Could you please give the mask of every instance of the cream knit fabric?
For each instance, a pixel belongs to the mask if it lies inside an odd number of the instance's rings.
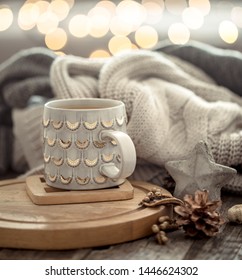
[[[179,59],[162,54],[148,51],[134,51],[103,60],[88,59],[72,56],[58,57],[51,66],[50,78],[52,89],[57,98],[90,97],[96,97],[118,99],[125,103],[128,117],[128,132],[135,145],[138,158],[138,163],[134,177],[146,180],[158,175],[159,168],[163,168],[166,161],[185,157],[200,140],[206,140],[212,149],[216,162],[222,161],[226,165],[242,164],[242,141],[234,141],[238,154],[227,156],[226,161],[223,155],[224,151],[220,149],[221,139],[223,139],[223,145],[227,145],[230,150],[231,138],[236,139],[240,136],[239,127],[242,127],[242,114],[241,99],[226,88],[217,86],[210,77],[194,66]],[[38,171],[42,168],[33,161],[29,158],[30,167]],[[37,152],[41,153],[41,140],[39,139],[39,148]],[[238,181],[235,187],[231,181],[230,189],[238,186]],[[25,150],[32,154],[31,148]],[[142,172],[144,168],[150,172]],[[18,122],[17,116],[14,121]]]
[[[13,132],[15,137],[19,142],[18,144],[21,148],[29,167],[33,168],[43,163],[42,148],[42,124],[43,106],[34,106],[24,109],[26,110],[16,109],[13,112],[13,120],[15,124]],[[18,159],[23,161],[20,163],[24,165],[23,157]]]
[[[86,97],[95,97],[119,99],[125,103],[129,119],[128,132],[134,141],[139,158],[158,165],[163,165],[166,161],[186,156],[198,141],[202,139],[214,144],[218,142],[217,137],[221,135],[236,131],[236,126],[242,125],[242,110],[239,105],[228,101],[235,101],[235,94],[223,87],[216,86],[207,76],[203,75],[201,80],[201,72],[191,65],[193,76],[182,70],[187,68],[188,64],[180,61],[179,66],[173,62],[178,60],[165,55],[146,51],[138,51],[117,56],[105,61],[91,60],[70,56],[63,57],[56,59],[51,68],[51,82],[54,93],[59,98]],[[229,160],[229,165],[238,164],[237,160],[233,161]],[[219,160],[219,153],[215,153],[215,160]],[[88,84],[85,80],[93,82]]]

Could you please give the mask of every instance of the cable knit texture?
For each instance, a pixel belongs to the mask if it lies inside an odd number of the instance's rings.
[[[129,121],[127,129],[136,147],[138,158],[153,165],[163,167],[166,161],[185,157],[194,147],[199,140],[206,140],[211,147],[216,161],[226,165],[236,165],[242,162],[242,154],[241,143],[238,139],[239,135],[236,129],[242,125],[242,109],[236,101],[242,102],[233,92],[224,87],[216,85],[212,78],[208,76],[200,69],[189,63],[165,54],[146,51],[138,51],[119,55],[106,60],[91,60],[70,56],[57,58],[51,68],[51,82],[55,95],[60,98],[87,97],[94,97],[109,98],[121,100],[125,103]],[[226,149],[229,154],[225,156],[221,143],[232,148]],[[86,81],[93,81],[87,85]],[[230,146],[233,141],[233,148]]]
[[[230,89],[241,96],[242,94],[241,74],[242,72],[242,56],[241,52],[229,49],[222,49],[200,42],[195,41],[191,41],[184,45],[175,45],[166,40],[161,42],[155,48],[155,50],[160,52],[179,57],[180,58],[198,66],[200,68],[215,80],[218,84],[226,87]]]
[[[49,97],[53,97],[50,86],[49,81],[49,68],[56,55],[52,52],[47,49],[43,48],[30,48],[32,49],[24,50],[20,51],[0,65],[0,89],[3,96],[4,101],[8,106],[18,108],[23,108],[26,106],[29,99],[32,95],[37,95]]]
[[[221,85],[216,85],[216,79],[199,68],[195,66],[197,64],[161,52],[143,51],[139,50],[125,53],[105,59],[90,59],[71,56],[57,57],[51,65],[50,74],[51,89],[56,98],[96,97],[122,100],[126,106],[128,121],[127,130],[133,141],[137,150],[138,162],[133,178],[145,180],[157,179],[164,174],[164,163],[169,160],[175,160],[186,157],[200,140],[206,141],[210,147],[216,162],[229,166],[240,165],[242,161],[242,134],[240,130],[242,126],[242,99],[228,88]],[[22,110],[14,110],[13,116],[14,126],[14,134],[23,151],[30,170],[27,174],[43,172],[42,157],[42,140],[40,130],[43,106],[32,106]],[[242,191],[242,183],[240,173],[236,179],[227,186],[228,191]]]

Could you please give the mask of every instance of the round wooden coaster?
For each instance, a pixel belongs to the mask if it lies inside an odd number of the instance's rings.
[[[7,180],[0,182],[0,247],[54,250],[65,249],[84,248],[115,244],[137,239],[150,235],[152,224],[156,223],[159,216],[169,214],[171,209],[170,206],[159,206],[154,208],[139,206],[140,202],[151,189],[154,185],[143,182],[131,182],[134,189],[133,198],[128,200],[86,203],[76,204],[50,205],[37,205],[33,203],[26,192],[26,183],[18,180]]]

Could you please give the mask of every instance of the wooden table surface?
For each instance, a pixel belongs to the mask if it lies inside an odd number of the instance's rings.
[[[94,248],[90,248],[70,250],[53,251],[31,250],[0,248],[0,260],[44,260],[48,259],[63,260],[116,260],[120,259],[127,260],[189,260],[242,260],[242,225],[226,223],[226,224],[222,226],[221,231],[216,237],[198,240],[194,240],[185,236],[182,230],[168,233],[169,242],[165,245],[159,245],[157,244],[153,235],[146,238],[141,239],[116,245]],[[242,196],[222,193],[222,199],[223,203],[222,208],[222,213],[226,218],[227,209],[233,205],[242,203]]]

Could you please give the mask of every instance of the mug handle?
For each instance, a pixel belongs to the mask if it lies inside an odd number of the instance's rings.
[[[120,153],[122,160],[122,164],[120,169],[116,167],[115,163],[110,163],[104,164],[100,166],[100,173],[112,179],[126,178],[130,176],[134,171],[136,163],[136,152],[135,147],[129,135],[121,131],[106,130],[102,130],[99,135],[100,140],[103,141],[107,138],[111,138],[112,139],[116,142],[120,149]]]

